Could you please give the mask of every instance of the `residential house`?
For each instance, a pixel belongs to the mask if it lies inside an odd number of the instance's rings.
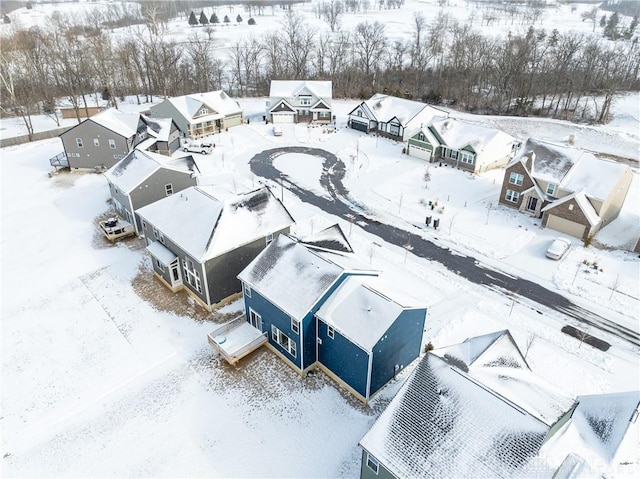
[[[214,186],[194,186],[150,204],[138,210],[142,230],[147,242],[147,248],[153,259],[154,274],[173,292],[183,289],[193,297],[209,311],[217,304],[231,298],[242,290],[237,275],[268,245],[282,233],[288,233],[294,221],[282,203],[265,187],[245,193],[224,196]]]
[[[415,132],[430,123],[435,116],[447,116],[446,112],[420,102],[410,100],[377,93],[368,100],[364,101],[349,113],[348,124],[351,128],[368,133],[372,132],[399,141],[405,141]]]
[[[451,165],[464,170],[476,173],[505,166],[513,156],[515,139],[500,130],[476,125],[451,118],[436,117],[430,124],[422,128],[408,139],[407,154],[433,162],[438,162]]]
[[[258,256],[238,277],[242,281],[247,322],[261,333],[268,333],[268,346],[302,376],[315,367],[321,369],[358,398],[365,402],[399,372],[419,356],[426,313],[426,309],[399,295],[389,293],[389,287],[378,278],[378,273],[357,259],[340,228],[336,225],[310,238],[299,240],[283,234]]]
[[[553,477],[570,451],[586,459],[585,450],[595,453],[598,460],[616,456],[611,451],[618,450],[627,431],[636,425],[639,392],[603,395],[596,400],[574,399],[559,392],[533,373],[509,332],[502,331],[468,339],[460,344],[431,351],[422,358],[398,393],[361,441],[362,453],[361,478],[468,477],[508,478],[515,477]],[[581,428],[583,449],[575,450],[577,436],[572,427]],[[607,407],[607,398],[612,400],[611,407]]]
[[[151,107],[151,117],[172,118],[185,138],[199,139],[244,123],[243,110],[237,101],[228,96],[223,90],[206,92],[169,98]]]
[[[94,169],[104,170],[112,167],[141,142],[149,137],[148,127],[140,113],[123,113],[111,107],[83,121],[60,135],[68,164],[71,169]]]
[[[105,173],[114,206],[123,219],[135,225],[135,229],[138,234],[142,234],[142,226],[141,221],[136,214],[137,210],[156,201],[179,192],[189,187],[197,185],[200,172],[194,159],[190,156],[178,158],[173,158],[153,152],[135,149]]]
[[[592,154],[573,148],[537,140],[529,139],[517,155],[506,168],[499,200],[501,204],[512,207],[536,217],[542,217],[542,225],[584,240],[591,238],[596,232],[617,217],[623,205],[632,180],[632,172],[628,166],[614,161],[598,159]]]
[[[273,123],[329,123],[333,120],[332,109],[332,81],[319,81],[271,80],[269,99],[267,103],[267,118]]]
[[[170,156],[180,149],[180,131],[174,121],[170,118],[154,118],[142,115],[143,121],[147,124],[149,137],[137,146],[138,149],[145,150],[168,156]]]

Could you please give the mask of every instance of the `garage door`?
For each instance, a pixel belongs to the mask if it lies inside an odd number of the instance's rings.
[[[368,123],[363,123],[356,120],[352,119],[351,124],[351,128],[357,130],[362,131],[366,133],[368,132]]]
[[[272,119],[273,123],[293,123],[294,121],[294,114],[292,113],[273,113],[272,115]]]
[[[430,161],[431,157],[431,151],[425,148],[419,147],[415,145],[409,145],[409,154],[412,156],[423,159],[429,161]]]
[[[548,218],[546,226],[550,228],[575,237],[581,239],[585,231],[585,226],[581,224],[550,214]]]

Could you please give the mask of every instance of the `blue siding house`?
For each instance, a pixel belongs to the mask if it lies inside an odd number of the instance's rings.
[[[301,375],[312,369],[318,367],[364,402],[406,366],[419,356],[426,313],[425,307],[404,306],[402,302],[391,300],[383,288],[377,272],[355,257],[349,244],[337,225],[321,232],[312,238],[299,240],[287,235],[280,235],[250,264],[237,277],[242,281],[247,321],[258,330],[269,334],[268,345]]]

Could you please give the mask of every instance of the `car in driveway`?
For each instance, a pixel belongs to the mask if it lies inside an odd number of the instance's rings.
[[[551,259],[558,260],[562,258],[567,252],[571,246],[571,242],[565,238],[559,237],[554,239],[549,247],[546,252],[546,256]]]
[[[191,142],[192,143],[187,143],[182,147],[183,151],[187,152],[191,152],[203,154],[207,154],[212,152],[214,147],[213,143],[207,142],[203,142],[199,143]]]
[[[281,136],[283,135],[283,131],[281,127],[279,126],[274,126],[273,129],[273,135],[276,136]]]

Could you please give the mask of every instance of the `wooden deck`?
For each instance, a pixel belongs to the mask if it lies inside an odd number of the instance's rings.
[[[261,346],[268,341],[268,332],[262,332],[248,323],[245,316],[243,315],[235,319],[220,326],[208,334],[208,342],[229,364],[234,365],[241,359],[249,354]]]
[[[118,216],[114,216],[98,221],[100,229],[109,241],[113,242],[119,239],[134,235],[135,235],[135,229],[134,225],[123,220]]]

